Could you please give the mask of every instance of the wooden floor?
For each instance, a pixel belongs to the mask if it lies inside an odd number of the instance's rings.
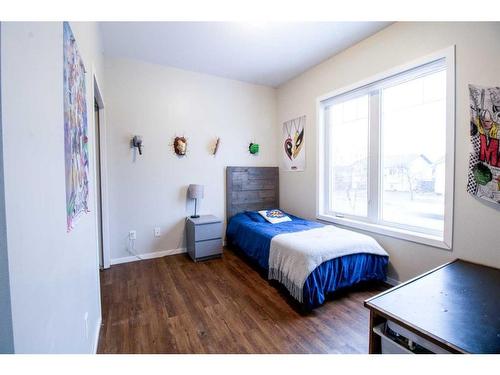
[[[364,286],[335,296],[333,300],[307,314],[301,313],[283,291],[271,285],[253,268],[231,250],[226,250],[223,258],[197,263],[192,262],[185,254],[117,265],[101,272],[103,323],[101,329],[98,353],[367,353],[368,339],[368,310],[363,307],[363,301],[385,289],[383,285]]]

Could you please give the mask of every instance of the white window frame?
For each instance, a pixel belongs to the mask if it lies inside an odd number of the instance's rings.
[[[318,97],[316,101],[317,109],[317,136],[316,143],[317,147],[316,184],[316,215],[317,219],[393,237],[449,250],[452,250],[454,175],[455,123],[455,45],[449,47],[408,63],[389,70],[359,82]],[[376,223],[370,220],[348,215],[330,214],[326,209],[326,198],[329,187],[325,175],[327,140],[325,125],[325,108],[331,105],[332,99],[377,82],[445,58],[446,74],[446,139],[445,172],[444,230],[442,235],[428,232],[424,233],[406,226],[390,225],[381,221]],[[381,200],[380,155],[380,129],[376,126],[369,125],[368,187],[368,201],[375,199],[376,204],[369,204],[368,210],[378,210]],[[370,116],[379,116],[379,105],[370,106]],[[375,174],[377,178],[370,178],[370,174]],[[370,196],[374,191],[377,196]],[[374,100],[379,100],[378,95]]]

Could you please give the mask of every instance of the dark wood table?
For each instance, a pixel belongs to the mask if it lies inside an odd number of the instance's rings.
[[[383,322],[390,320],[408,330],[452,353],[500,353],[500,270],[457,259],[386,291],[365,301],[364,304],[370,311],[369,353],[381,353],[381,337],[373,332],[373,328]]]

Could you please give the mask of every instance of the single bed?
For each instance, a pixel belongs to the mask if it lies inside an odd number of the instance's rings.
[[[309,310],[324,303],[330,294],[340,289],[352,286],[364,281],[385,280],[388,261],[388,255],[372,238],[350,231],[289,215],[292,220],[284,223],[272,224],[263,219],[256,211],[279,208],[279,176],[277,167],[226,167],[226,207],[228,224],[226,234],[226,240],[229,245],[235,246],[267,273],[269,279],[277,280],[284,285],[292,297]],[[282,261],[283,267],[303,274],[302,281],[293,283],[292,277],[278,269],[275,264],[293,253],[301,257]],[[319,248],[335,248],[339,256],[331,257],[312,259],[320,252]]]

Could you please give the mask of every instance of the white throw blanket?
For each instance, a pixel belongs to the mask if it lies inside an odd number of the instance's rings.
[[[270,247],[269,260],[269,279],[277,280],[285,286],[294,298],[303,303],[303,286],[308,276],[322,263],[329,260],[347,255],[364,253],[387,256],[387,252],[371,237],[330,225],[322,227],[298,232],[281,234],[272,238]]]

